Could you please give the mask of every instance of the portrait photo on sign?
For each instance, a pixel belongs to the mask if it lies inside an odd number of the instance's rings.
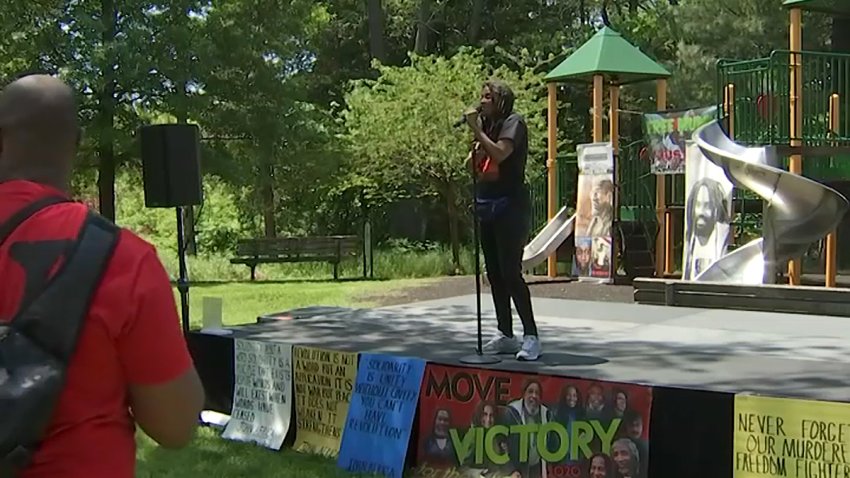
[[[605,237],[610,236],[613,223],[614,209],[613,203],[614,199],[614,184],[611,174],[583,175],[578,177],[576,231],[576,237]]]
[[[698,146],[693,142],[688,142],[686,159],[685,190],[685,213],[683,263],[683,280],[693,280],[726,253],[731,229],[730,224],[732,220],[732,200],[733,186],[726,176],[722,168],[716,165],[703,155]]]
[[[575,252],[573,261],[572,274],[575,276],[590,276],[591,266],[592,246],[593,238],[589,237],[576,237],[575,244]]]
[[[606,278],[610,276],[611,270],[611,257],[612,249],[610,237],[595,237],[592,239],[591,264],[591,277],[601,277]]]

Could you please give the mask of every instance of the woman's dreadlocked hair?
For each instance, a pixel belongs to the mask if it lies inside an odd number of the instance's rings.
[[[502,81],[497,79],[492,79],[485,82],[483,85],[489,89],[493,97],[492,101],[496,104],[497,118],[484,118],[484,130],[488,137],[495,140],[494,136],[498,134],[505,120],[513,111],[515,96],[510,87]]]

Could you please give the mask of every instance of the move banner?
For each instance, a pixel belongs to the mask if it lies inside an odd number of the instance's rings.
[[[613,149],[611,143],[593,143],[578,145],[578,178],[575,233],[575,251],[572,274],[581,281],[608,282],[612,280],[612,231],[614,215],[614,166]]]
[[[734,478],[792,478],[845,477],[850,476],[850,404],[845,403],[766,397],[747,395],[736,395],[734,407]]]
[[[357,377],[337,462],[339,467],[351,472],[364,473],[378,473],[386,478],[402,478],[426,361],[421,359],[379,354],[361,353]]]
[[[685,180],[685,193],[683,265],[682,280],[694,280],[702,272],[726,254],[731,229],[733,184],[729,181],[723,169],[704,156],[694,141],[688,141]]]
[[[686,142],[691,140],[693,134],[699,127],[716,119],[717,110],[715,106],[677,111],[668,111],[644,114],[643,118],[645,136],[651,167],[652,174],[685,174]]]
[[[294,446],[295,451],[313,453],[331,457],[337,457],[358,369],[358,354],[354,352],[346,352],[310,347],[295,346],[292,350],[296,416],[296,434]]]
[[[545,478],[599,476],[628,476],[634,478],[647,478],[652,391],[649,387],[512,372],[444,366],[428,363],[420,399],[419,432],[415,477],[475,477],[496,478],[520,476]]]
[[[234,341],[234,360],[235,368],[233,402],[230,418],[222,435],[226,439],[255,443],[268,448],[279,450],[290,428],[292,405],[292,369],[291,364],[292,344],[250,340],[237,338]]]

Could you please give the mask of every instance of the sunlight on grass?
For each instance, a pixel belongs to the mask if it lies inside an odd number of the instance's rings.
[[[351,477],[363,477],[368,475],[347,473],[337,467],[335,461],[327,458],[295,452],[285,446],[282,451],[268,450],[255,445],[229,441],[221,438],[219,429],[201,427],[193,444],[182,450],[166,450],[160,448],[142,432],[138,432],[137,473],[138,478],[201,477],[205,478],[247,476],[252,478],[275,477],[318,478]],[[222,317],[225,325],[254,323],[259,315],[311,306],[368,307],[377,305],[370,297],[389,297],[406,289],[427,286],[436,279],[399,279],[379,281],[312,281],[248,282],[201,284],[193,284],[190,289],[190,313],[192,328],[201,326],[203,296],[222,298]],[[179,308],[179,293],[175,286],[174,293]]]
[[[326,281],[258,282],[254,283],[246,282],[214,284],[196,284],[189,287],[191,327],[200,327],[203,313],[203,297],[217,297],[222,299],[222,320],[225,325],[235,325],[256,322],[257,317],[261,315],[309,306],[369,307],[377,305],[371,301],[367,297],[377,295],[388,296],[403,289],[428,285],[434,279],[401,279],[403,280],[338,282]],[[179,293],[175,286],[174,291],[178,307],[180,303]]]
[[[139,432],[137,436],[138,449],[136,478],[169,478],[202,477],[206,478],[248,476],[253,478],[292,477],[305,478],[364,477],[368,475],[348,473],[337,467],[335,460],[313,455],[297,453],[285,447],[280,452],[249,444],[226,440],[220,437],[220,431],[201,426],[192,445],[185,450],[168,450],[160,448],[143,433]]]

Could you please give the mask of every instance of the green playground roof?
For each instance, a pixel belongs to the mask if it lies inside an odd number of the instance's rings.
[[[594,75],[601,74],[611,78],[620,84],[632,83],[670,77],[671,73],[647,56],[641,50],[630,43],[617,32],[606,25],[572,54],[546,75],[545,80],[550,83],[563,80],[586,81],[591,81]]]
[[[843,14],[850,15],[850,1],[846,0],[784,0],[783,5],[790,8],[800,8],[804,10],[814,11],[831,14]]]

